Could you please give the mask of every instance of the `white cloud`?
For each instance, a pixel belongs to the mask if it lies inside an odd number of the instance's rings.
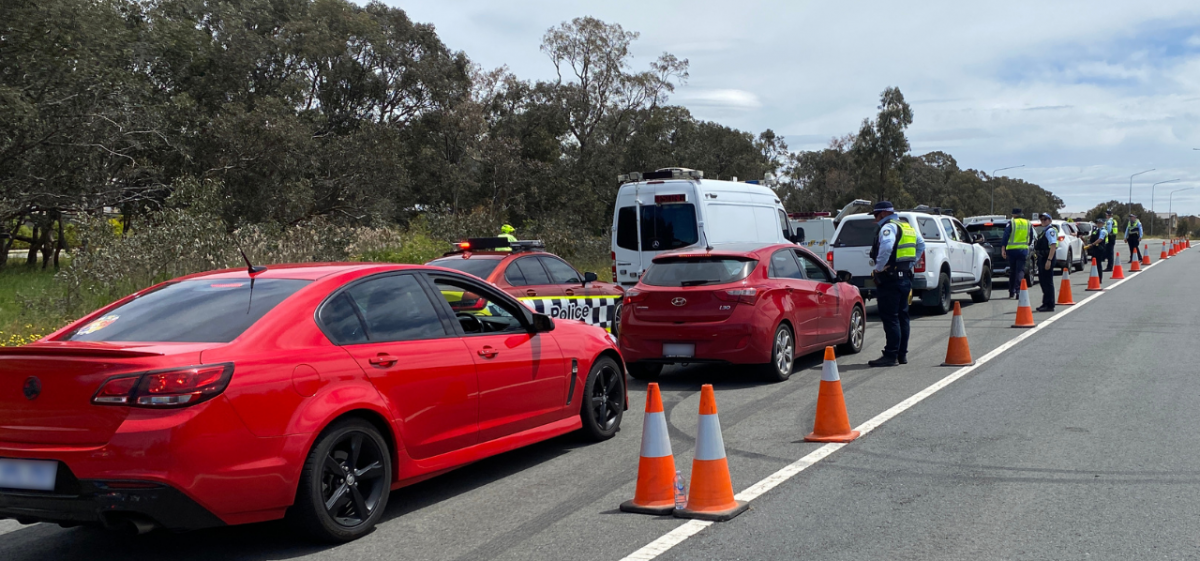
[[[708,107],[741,110],[761,108],[762,104],[757,95],[749,91],[734,89],[697,89],[684,87],[679,89],[672,101],[691,107]]]

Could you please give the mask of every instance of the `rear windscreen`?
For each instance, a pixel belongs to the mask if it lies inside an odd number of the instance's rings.
[[[112,310],[69,334],[64,340],[104,342],[198,342],[223,343],[232,341],[278,304],[311,282],[306,280],[280,279],[258,279],[253,283],[248,279],[214,279],[181,281],[145,294]]]
[[[980,224],[966,225],[968,231],[974,233],[981,233],[984,237],[985,242],[993,244],[999,243],[1004,241],[1005,225],[1001,224],[986,225]]]
[[[844,221],[836,239],[833,244],[836,247],[865,247],[872,246],[876,237],[877,225],[874,220],[862,219]]]
[[[753,270],[757,263],[756,260],[741,258],[704,257],[702,258],[685,258],[656,261],[652,264],[643,277],[641,282],[652,286],[673,287],[694,286],[731,283],[745,279]]]
[[[454,257],[446,257],[429,262],[427,265],[443,267],[456,270],[476,276],[485,280],[492,273],[500,262],[500,259],[465,259],[459,255]]]
[[[641,239],[643,251],[663,251],[681,248],[696,244],[699,240],[698,235],[695,207],[691,204],[665,204],[641,206]]]

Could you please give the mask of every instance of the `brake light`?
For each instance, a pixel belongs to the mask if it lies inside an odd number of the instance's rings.
[[[833,267],[834,261],[834,254],[832,251],[828,251],[826,256],[826,260],[830,267]]]
[[[612,268],[612,279],[614,283],[618,282],[617,279],[617,270],[616,257],[615,252],[611,252]]]
[[[918,260],[914,269],[914,273],[921,273],[925,272],[926,268],[926,260],[925,255],[926,254],[922,253]]]
[[[628,305],[631,304],[644,301],[647,295],[643,292],[635,289],[630,289],[625,293],[624,304]]]
[[[1063,241],[1067,238],[1065,236],[1061,235],[1058,237],[1058,241]]]
[[[731,301],[753,305],[757,298],[758,288],[741,288],[735,289],[718,290],[714,291],[714,295],[720,300],[725,301]]]
[[[225,363],[150,372],[136,375],[124,375],[108,379],[92,398],[92,403],[99,405],[123,405],[147,408],[173,408],[195,405],[221,394],[229,384],[234,368],[233,363]]]

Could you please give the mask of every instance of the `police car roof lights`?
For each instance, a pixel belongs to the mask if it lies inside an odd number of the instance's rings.
[[[672,167],[674,168],[663,168],[650,172],[633,172],[618,175],[618,182],[624,183],[655,180],[677,179],[698,180],[703,179],[703,171],[684,168]]]
[[[454,244],[456,250],[446,253],[445,255],[465,254],[471,252],[496,252],[503,249],[510,249],[514,252],[522,252],[545,251],[545,243],[540,240],[519,240],[511,242],[505,238],[499,237],[491,237],[487,238],[471,238]]]

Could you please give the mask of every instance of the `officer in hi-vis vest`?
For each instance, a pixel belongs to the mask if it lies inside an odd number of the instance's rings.
[[[1008,278],[1009,298],[1015,298],[1019,292],[1021,282],[1025,277],[1029,246],[1031,239],[1031,230],[1029,221],[1023,217],[1023,212],[1021,208],[1012,208],[1012,219],[1006,227],[1005,234],[1006,245],[1002,250],[1002,256],[1006,258],[1008,263]]]
[[[1143,228],[1135,213],[1130,213],[1124,237],[1130,249],[1130,264],[1135,260],[1142,260],[1141,246],[1140,244],[1143,234]]]
[[[1104,225],[1107,235],[1105,246],[1105,258],[1107,263],[1105,271],[1110,273],[1113,269],[1115,256],[1115,247],[1117,239],[1117,223],[1113,216],[1113,211],[1109,208],[1106,212],[1106,219]]]
[[[501,235],[497,237],[506,239],[510,244],[517,241],[517,239],[513,234],[515,228],[508,224],[504,224],[501,228]],[[511,252],[513,248],[509,247],[510,248],[497,248],[496,251],[503,252]]]
[[[886,342],[881,358],[868,362],[871,367],[890,366],[907,363],[908,342],[910,330],[909,303],[908,299],[912,288],[913,266],[925,250],[925,241],[918,231],[905,220],[895,215],[893,203],[882,201],[875,204],[872,212],[879,227],[870,255],[874,262],[873,278],[877,288],[877,308],[885,332]]]

